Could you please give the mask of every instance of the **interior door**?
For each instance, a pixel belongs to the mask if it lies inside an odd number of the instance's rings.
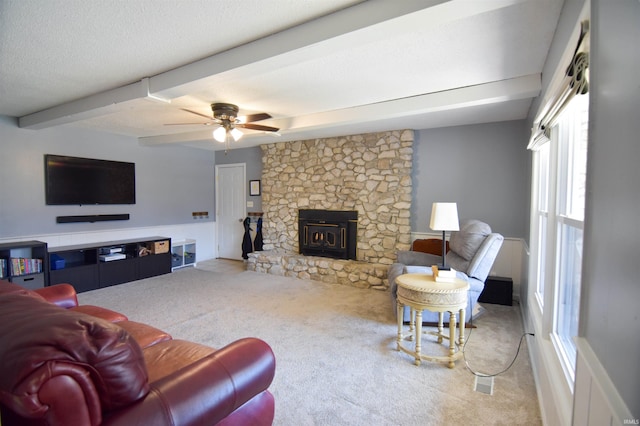
[[[216,216],[218,239],[218,258],[242,260],[242,243],[244,232],[243,220],[246,216],[246,166],[243,164],[216,165]]]

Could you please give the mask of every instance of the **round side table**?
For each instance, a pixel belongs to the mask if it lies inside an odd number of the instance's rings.
[[[397,312],[398,324],[397,349],[415,357],[415,365],[420,365],[422,360],[448,363],[448,368],[454,368],[456,360],[463,354],[455,348],[456,336],[456,313],[460,314],[460,322],[458,343],[461,347],[464,343],[465,311],[467,305],[469,284],[464,280],[455,278],[450,282],[437,282],[431,274],[403,274],[396,279],[397,285]],[[433,356],[421,354],[422,314],[423,309],[439,313],[438,331],[429,333],[438,337],[437,342],[442,343],[443,339],[449,339],[449,352],[447,356]],[[403,335],[403,306],[409,306],[410,313],[409,335]],[[443,333],[443,312],[449,312],[449,336]],[[413,350],[403,345],[403,339],[408,336],[416,342]]]

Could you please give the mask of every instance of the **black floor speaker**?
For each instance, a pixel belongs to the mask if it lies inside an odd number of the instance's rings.
[[[497,277],[490,277],[485,281],[485,286],[477,302],[505,305],[511,306],[513,297],[513,282],[511,278]]]

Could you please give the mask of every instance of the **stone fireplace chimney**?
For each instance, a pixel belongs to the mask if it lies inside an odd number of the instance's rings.
[[[264,249],[293,254],[300,253],[298,210],[323,210],[356,211],[358,220],[357,229],[357,260],[377,264],[389,265],[395,261],[396,251],[410,248],[410,215],[412,187],[411,175],[414,133],[410,130],[403,130],[331,138],[260,145],[263,153],[262,192],[262,202],[265,223],[263,229]]]

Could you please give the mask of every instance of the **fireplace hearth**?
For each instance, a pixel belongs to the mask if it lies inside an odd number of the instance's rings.
[[[298,213],[299,235],[299,253],[305,255],[327,257],[339,259],[356,260],[357,234],[357,227],[358,215],[357,211],[320,210],[314,209],[300,209]]]

